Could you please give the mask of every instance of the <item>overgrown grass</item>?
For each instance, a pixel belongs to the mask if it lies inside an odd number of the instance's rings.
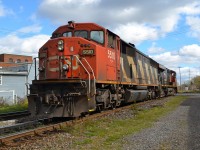
[[[28,101],[27,100],[23,100],[21,101],[17,104],[13,105],[3,104],[0,106],[0,114],[5,113],[19,111],[23,111],[28,109]]]
[[[82,149],[121,149],[120,147],[122,143],[121,139],[125,136],[135,133],[142,130],[143,129],[152,126],[154,122],[158,120],[161,117],[165,115],[169,112],[173,110],[180,105],[180,103],[186,99],[186,97],[184,96],[178,96],[174,97],[171,97],[169,101],[166,103],[164,107],[154,107],[148,110],[137,110],[137,108],[133,107],[133,111],[138,113],[132,118],[124,119],[113,119],[109,117],[108,118],[104,118],[93,121],[88,121],[80,125],[77,125],[71,128],[69,132],[76,138],[73,145],[75,148]]]
[[[200,90],[186,90],[188,91],[184,90],[179,90],[178,93],[200,93]]]

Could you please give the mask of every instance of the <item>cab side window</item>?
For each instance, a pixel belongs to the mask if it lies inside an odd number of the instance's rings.
[[[91,30],[90,35],[91,40],[95,41],[101,44],[105,43],[104,42],[104,35],[103,31],[92,31]]]
[[[111,33],[108,32],[108,47],[113,48],[114,50],[115,46],[116,40],[115,36]]]

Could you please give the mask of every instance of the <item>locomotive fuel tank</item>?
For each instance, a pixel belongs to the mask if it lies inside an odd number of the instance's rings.
[[[147,99],[148,95],[148,91],[146,90],[137,90],[127,89],[125,92],[125,103],[136,102],[137,101],[141,101]]]

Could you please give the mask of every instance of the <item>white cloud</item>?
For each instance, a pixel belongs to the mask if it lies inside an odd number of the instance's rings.
[[[161,53],[165,51],[165,49],[161,47],[157,47],[155,42],[153,42],[151,47],[148,49],[148,53],[151,54],[156,54]]]
[[[200,2],[196,2],[198,1],[192,3],[191,1],[191,4],[186,5],[182,7],[178,8],[178,11],[188,15],[196,15],[200,14]]]
[[[159,24],[161,28],[161,33],[165,33],[163,34],[170,32],[175,31],[173,30],[177,27],[176,26],[178,23],[179,18],[180,18],[178,14],[176,13],[172,15],[170,15],[167,17],[163,19],[161,19]]]
[[[21,38],[15,35],[7,35],[6,37],[0,38],[0,53],[7,53],[27,55],[33,56],[37,56],[38,51],[41,46],[49,39],[49,37],[48,35],[44,35],[40,34],[42,35],[37,35],[30,37],[25,38]]]
[[[182,60],[181,56],[177,55],[172,55],[172,53],[170,52],[165,52],[165,53],[154,55],[149,56],[161,64],[165,66],[170,68],[177,67],[178,67],[177,64],[179,64]]]
[[[130,17],[134,14],[138,12],[138,9],[133,7],[127,7],[129,8],[124,8],[123,10],[119,12],[120,13],[116,15],[119,15],[117,16],[121,18],[126,17]]]
[[[125,25],[121,25],[114,29],[114,32],[117,34],[123,39],[128,42],[134,42],[132,43],[137,44],[144,40],[155,39],[157,39],[158,35],[158,34],[155,28],[147,26],[147,25],[144,24],[140,25],[142,24],[133,23],[129,23]]]
[[[191,44],[193,45],[189,45],[185,46],[179,50],[179,54],[185,56],[189,57],[193,57],[193,59],[198,58],[200,58],[200,46],[196,44]]]
[[[78,5],[81,4],[79,5],[84,5],[97,3],[101,0],[83,0],[85,1],[81,0],[59,0],[59,4],[57,0],[45,0],[44,3],[48,5],[49,3],[49,5],[57,3],[57,5],[65,5],[66,3],[70,4],[74,4]]]
[[[47,35],[42,34],[32,35],[41,31],[42,27],[38,25],[30,25],[32,26],[27,26],[17,30],[11,33],[6,36],[2,37],[0,37],[0,53],[6,53],[19,54],[23,54],[33,56],[37,56],[38,51],[41,46],[49,39],[49,36]],[[23,35],[22,36],[22,37],[19,36]]]
[[[42,27],[38,25],[34,24],[36,25],[27,26],[20,29],[15,32],[19,33],[39,33],[41,31]]]
[[[194,16],[190,16],[186,18],[186,22],[190,27],[191,30],[189,34],[193,37],[198,38],[200,41],[200,17]]]
[[[200,56],[200,46],[195,44],[190,45],[184,46],[177,52],[179,53],[168,52],[170,51],[159,54],[156,54],[149,56],[161,64],[165,65],[166,67],[173,68],[177,68],[179,66],[186,66],[190,67],[191,66],[196,67],[194,66],[199,67],[200,65],[200,60],[199,62]]]

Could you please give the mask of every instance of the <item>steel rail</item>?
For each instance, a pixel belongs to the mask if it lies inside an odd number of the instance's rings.
[[[15,119],[23,116],[27,116],[31,114],[30,113],[27,109],[26,111],[20,111],[5,113],[1,113],[0,116],[0,120],[4,120]]]

